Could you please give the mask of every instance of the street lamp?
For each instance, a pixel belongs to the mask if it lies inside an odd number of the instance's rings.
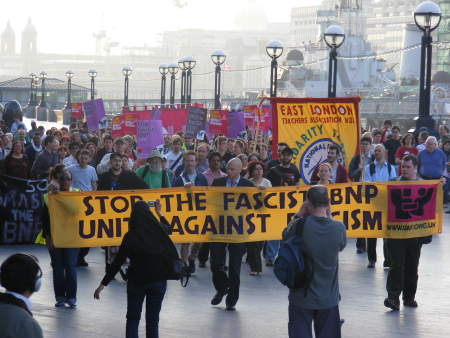
[[[196,60],[192,57],[188,56],[190,57],[185,57],[183,63],[185,68],[187,69],[186,86],[185,93],[186,91],[186,104],[191,104],[192,81],[192,70],[196,65]]]
[[[49,110],[47,105],[45,101],[45,81],[47,77],[47,73],[43,71],[39,73],[39,77],[41,80],[41,99],[39,103],[39,106],[37,110],[37,120],[40,121],[47,121],[48,117]]]
[[[46,106],[45,97],[45,81],[47,77],[47,73],[43,71],[40,73],[41,83],[41,100],[39,105],[42,106],[40,107]]]
[[[35,105],[37,104],[37,100],[35,91],[36,87],[37,76],[35,73],[31,73],[30,76],[30,94],[29,105]]]
[[[419,117],[416,122],[416,131],[418,132],[421,127],[427,127],[430,131],[434,129],[434,121],[430,114],[430,103],[431,81],[432,59],[432,39],[431,32],[435,30],[439,25],[441,20],[441,11],[439,6],[435,3],[431,1],[425,1],[418,5],[414,13],[414,21],[418,28],[423,31],[421,46],[420,85],[419,92]]]
[[[270,97],[276,97],[277,95],[277,59],[282,55],[283,51],[283,47],[281,43],[277,41],[276,41],[271,40],[266,46],[266,51],[272,61],[271,62],[270,86]]]
[[[94,69],[90,69],[88,72],[88,74],[91,79],[91,91],[90,89],[91,96],[91,100],[94,100],[95,96],[95,78],[97,75],[97,71]]]
[[[124,85],[124,106],[127,111],[129,109],[128,105],[128,101],[129,83],[129,78],[131,75],[133,70],[131,66],[125,66],[122,68],[122,72],[125,78]]]
[[[159,71],[161,75],[161,99],[160,101],[161,105],[164,105],[165,103],[166,89],[166,75],[168,72],[168,66],[165,64],[163,64],[159,66]]]
[[[74,77],[74,73],[70,70],[65,73],[65,75],[67,79],[67,100],[65,108],[63,112],[63,124],[67,125],[71,123],[72,106],[71,99],[71,94],[72,78]]]
[[[324,40],[326,44],[330,49],[329,60],[328,87],[328,97],[336,97],[337,71],[337,49],[343,44],[345,39],[345,35],[344,31],[340,26],[336,25],[330,25],[326,30],[324,34]]]
[[[181,71],[181,89],[180,102],[183,106],[185,104],[186,100],[186,68],[184,65],[184,58],[183,58],[178,61],[178,66]]]
[[[211,55],[212,62],[216,65],[215,70],[214,102],[214,109],[221,109],[220,95],[221,81],[221,68],[220,66],[225,62],[226,58],[226,57],[225,53],[221,50],[215,50]]]
[[[174,63],[168,65],[168,71],[171,75],[170,88],[170,104],[173,105],[174,105],[175,101],[175,76],[179,69],[178,65]]]
[[[27,106],[24,110],[24,113],[27,118],[30,118],[35,119],[36,117],[36,113],[37,99],[36,95],[37,95],[36,91],[37,81],[37,76],[35,73],[31,73],[30,76],[30,98]]]

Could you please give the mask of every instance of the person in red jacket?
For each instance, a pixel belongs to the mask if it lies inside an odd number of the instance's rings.
[[[329,146],[326,162],[330,164],[332,168],[331,178],[330,176],[331,183],[344,183],[348,182],[348,175],[347,171],[344,166],[337,161],[340,155],[340,150],[339,146],[333,144]],[[316,184],[319,180],[318,174],[318,170],[319,164],[314,171],[311,177],[311,183]]]

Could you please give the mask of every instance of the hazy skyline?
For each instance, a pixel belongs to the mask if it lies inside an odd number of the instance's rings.
[[[236,16],[244,12],[250,3],[258,9],[264,10],[269,22],[290,22],[291,7],[318,5],[321,0],[304,0],[300,1],[288,0],[277,1],[261,0],[230,0],[226,1],[190,0],[165,0],[157,2],[134,0],[119,3],[103,0],[69,2],[70,6],[65,6],[66,3],[52,0],[43,0],[36,2],[18,0],[13,2],[9,2],[0,18],[0,31],[4,31],[8,19],[16,35],[16,52],[20,53],[21,33],[30,17],[38,32],[38,52],[43,53],[79,54],[95,54],[95,41],[93,34],[101,30],[105,30],[111,40],[119,42],[121,47],[138,46],[157,46],[161,41],[161,35],[164,31],[191,28],[196,28],[222,30],[235,28],[234,23]],[[182,8],[176,7],[175,3],[186,5]]]

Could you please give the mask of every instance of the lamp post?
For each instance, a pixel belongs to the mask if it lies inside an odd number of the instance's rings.
[[[67,79],[67,100],[65,108],[63,112],[63,124],[67,125],[71,123],[72,117],[71,115],[72,113],[71,93],[72,79],[74,77],[74,73],[70,70],[65,73],[65,75]]]
[[[217,50],[213,52],[211,56],[212,62],[216,65],[215,70],[214,103],[214,109],[221,109],[220,93],[221,91],[221,65],[225,62],[226,58],[226,57],[225,53],[221,50]]]
[[[97,71],[94,69],[90,69],[88,73],[89,76],[91,80],[91,87],[90,92],[91,96],[91,100],[94,100],[95,98],[95,78],[97,75]]]
[[[133,71],[131,66],[125,66],[122,68],[122,72],[125,78],[124,83],[124,107],[127,111],[129,108],[128,102],[129,84],[129,77],[131,76],[132,72]]]
[[[431,132],[434,128],[434,121],[430,114],[431,75],[432,65],[432,39],[431,32],[435,30],[439,25],[441,20],[441,11],[439,6],[435,3],[431,1],[425,1],[418,5],[414,13],[414,21],[418,28],[423,31],[423,34],[421,44],[421,54],[419,100],[419,117],[416,122],[416,131],[418,132],[421,127],[427,127]]]
[[[277,95],[277,59],[282,55],[283,51],[283,47],[281,43],[277,41],[276,41],[271,40],[266,46],[266,51],[272,61],[271,62],[270,85],[270,97],[276,97]]]
[[[186,94],[186,102],[187,104],[191,104],[192,83],[192,70],[196,65],[196,60],[192,57],[185,57],[183,63],[185,68],[187,69],[186,74],[186,86],[185,90]]]
[[[27,106],[24,110],[24,115],[28,118],[36,119],[36,114],[37,98],[36,96],[37,76],[35,73],[31,73],[30,76],[30,96],[29,101]]]
[[[180,98],[180,102],[183,106],[186,102],[186,68],[184,65],[184,58],[183,58],[178,61],[178,66],[181,71],[181,87]]]
[[[174,63],[168,65],[168,71],[171,75],[170,82],[170,104],[173,105],[174,105],[175,101],[175,76],[179,69],[178,65]]]
[[[37,76],[35,73],[31,73],[30,76],[30,96],[29,103],[28,103],[30,106],[33,105],[35,106],[37,104],[36,91],[36,86]]]
[[[48,114],[49,110],[45,100],[45,81],[47,77],[47,73],[43,71],[39,73],[39,77],[41,80],[41,99],[39,103],[39,106],[37,110],[37,120],[40,121],[46,121],[48,118]],[[36,97],[37,95],[37,87],[36,89]]]
[[[40,107],[46,106],[45,97],[45,81],[47,77],[47,73],[43,71],[40,73],[41,83],[41,100],[39,105],[42,106]]]
[[[330,25],[326,30],[324,34],[324,40],[326,44],[330,49],[329,60],[328,85],[328,97],[336,97],[337,71],[337,49],[344,43],[345,37],[344,30],[340,26],[336,25]]]
[[[163,105],[165,104],[166,90],[166,75],[168,72],[168,66],[165,64],[163,64],[159,66],[159,71],[161,75],[161,98],[160,102],[162,106]]]

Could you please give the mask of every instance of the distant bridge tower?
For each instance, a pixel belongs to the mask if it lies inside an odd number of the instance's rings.
[[[30,17],[25,28],[22,33],[22,45],[21,54],[24,56],[35,56],[37,53],[37,32],[35,27],[32,23]]]
[[[0,50],[1,54],[6,55],[14,55],[15,53],[15,33],[12,28],[9,21],[8,20],[5,30],[2,32],[1,37],[1,45]]]

